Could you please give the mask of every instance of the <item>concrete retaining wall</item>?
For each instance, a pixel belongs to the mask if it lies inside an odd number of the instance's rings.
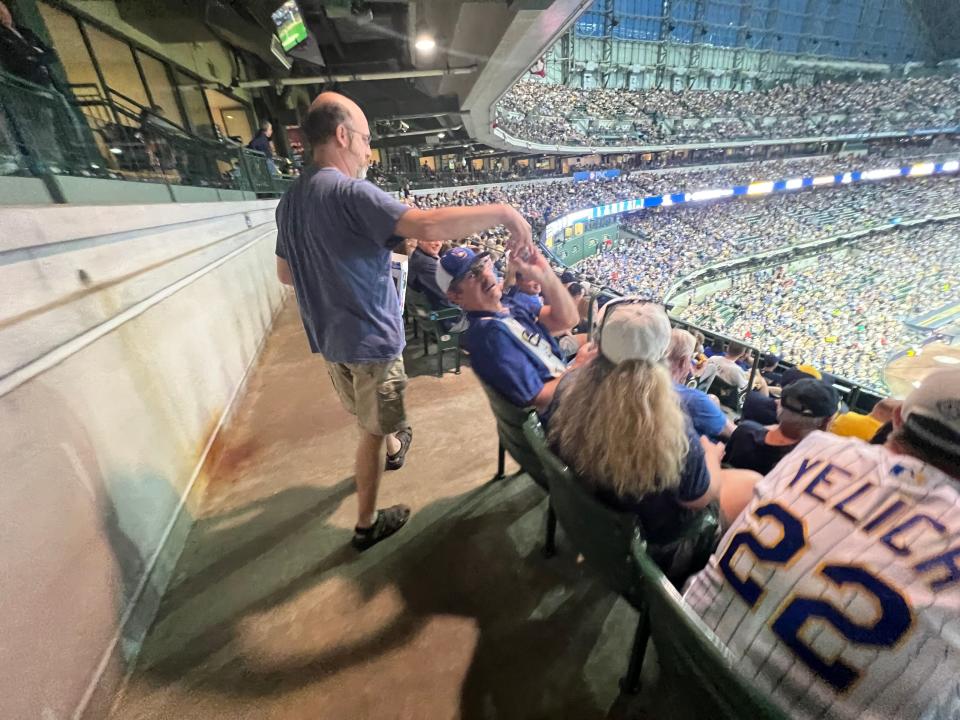
[[[183,544],[205,484],[200,469],[211,442],[260,347],[284,295],[275,277],[275,201],[148,206],[0,208],[0,406],[0,525],[4,550],[0,560],[4,589],[0,597],[0,664],[4,669],[0,695],[0,718],[101,718],[141,644]]]

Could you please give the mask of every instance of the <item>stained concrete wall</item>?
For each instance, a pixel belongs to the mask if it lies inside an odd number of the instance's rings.
[[[283,299],[275,277],[273,213],[276,201],[151,206],[0,208],[0,427],[0,576],[5,590],[0,595],[0,718],[101,718],[140,645],[177,558],[206,482],[199,468]]]

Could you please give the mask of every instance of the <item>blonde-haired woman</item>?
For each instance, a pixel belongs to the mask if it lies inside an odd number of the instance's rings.
[[[665,311],[657,304],[628,298],[607,303],[597,333],[599,355],[588,365],[567,374],[558,387],[549,421],[549,439],[558,454],[578,475],[593,486],[599,498],[619,509],[636,512],[650,542],[670,542],[691,514],[718,499],[723,521],[732,520],[748,502],[757,474],[719,469],[723,447],[697,437],[674,389],[670,375],[663,361],[672,333]]]

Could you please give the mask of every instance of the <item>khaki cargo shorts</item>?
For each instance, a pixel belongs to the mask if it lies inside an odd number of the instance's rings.
[[[325,361],[328,372],[342,404],[349,412],[357,417],[358,423],[367,432],[377,435],[387,435],[409,427],[405,415],[403,395],[407,382],[402,355],[392,360],[380,363],[336,363]]]

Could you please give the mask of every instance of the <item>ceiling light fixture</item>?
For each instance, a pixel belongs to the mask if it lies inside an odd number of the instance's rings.
[[[436,41],[431,35],[423,34],[418,36],[415,43],[415,48],[419,51],[427,53],[432,52],[436,46]]]

